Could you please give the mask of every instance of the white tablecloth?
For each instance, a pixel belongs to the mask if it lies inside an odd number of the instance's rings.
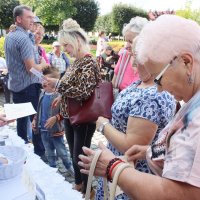
[[[45,195],[45,200],[78,200],[82,199],[81,194],[78,192],[72,189],[72,184],[69,183],[65,181],[63,176],[57,173],[57,169],[53,168],[50,167],[41,160],[38,156],[33,153],[33,148],[32,144],[24,144],[23,140],[19,137],[17,135],[16,131],[15,131],[11,129],[7,126],[3,127],[0,127],[0,135],[4,134],[8,134],[10,136],[9,137],[6,141],[6,145],[12,145],[21,147],[27,151],[27,160],[25,166],[25,170],[28,174],[33,180],[33,181],[36,185],[37,190],[37,194],[41,196],[40,198]]]

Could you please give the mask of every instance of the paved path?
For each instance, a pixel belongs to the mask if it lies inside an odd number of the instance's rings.
[[[97,132],[95,132],[93,137],[92,140],[91,148],[95,150],[99,147],[98,146],[99,141],[102,141],[106,146],[107,142],[105,138],[101,133]],[[67,172],[65,168],[62,164],[62,161],[59,159],[57,163],[58,165],[58,169],[59,173],[60,173],[65,177],[66,181],[71,182],[69,183],[74,183],[74,178],[70,176]],[[4,112],[3,111],[3,106],[5,102],[3,91],[0,88],[0,113]],[[16,129],[16,122],[11,124],[12,128]],[[94,179],[93,184],[94,188],[95,188],[97,183],[96,179]],[[69,152],[69,150],[68,145],[66,141],[66,147]]]

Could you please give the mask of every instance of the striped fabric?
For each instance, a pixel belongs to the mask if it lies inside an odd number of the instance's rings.
[[[8,85],[10,90],[16,92],[18,92],[24,89],[30,85],[34,83],[39,83],[39,79],[34,75],[26,70],[25,63],[24,65],[24,60],[32,59],[33,58],[34,58],[36,62],[37,59],[35,57],[34,45],[29,37],[29,33],[26,31],[21,27],[17,26],[16,31],[12,32],[9,33],[6,38],[4,46],[5,50],[6,60],[8,68],[9,74],[9,80]]]

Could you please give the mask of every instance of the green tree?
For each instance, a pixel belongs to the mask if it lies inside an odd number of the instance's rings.
[[[17,0],[1,0],[0,3],[0,29],[8,29],[9,27],[13,22],[13,10],[15,6],[19,5],[19,1]]]
[[[200,24],[200,9],[194,9],[193,11],[192,7],[191,9],[192,3],[191,1],[187,1],[185,5],[185,8],[180,10],[178,10],[176,11],[176,15],[181,16],[185,18],[194,20],[195,21],[199,24]]]
[[[111,14],[106,14],[108,15],[99,16],[96,21],[94,28],[94,31],[97,32],[101,31],[102,30],[106,32],[108,34],[112,32],[112,21]]]
[[[96,20],[99,13],[99,7],[98,3],[93,0],[74,0],[73,6],[76,8],[76,12],[72,15],[72,18],[76,20],[84,30],[88,32],[89,31],[93,30],[95,23]]]
[[[112,13],[113,32],[119,33],[120,35],[123,28],[124,24],[129,22],[131,18],[138,16],[144,17],[147,18],[147,12],[139,8],[134,7],[130,5],[119,3],[120,4],[116,4],[113,6]]]
[[[28,5],[33,8],[33,10],[36,14],[36,15],[40,17],[45,26],[54,27],[54,28],[57,27],[58,28],[61,24],[63,20],[68,18],[72,16],[72,15],[75,11],[75,9],[73,5],[73,0],[31,0],[20,0],[21,2],[22,3]]]

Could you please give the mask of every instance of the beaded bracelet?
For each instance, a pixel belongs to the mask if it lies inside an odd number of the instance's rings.
[[[109,179],[108,179],[111,183],[112,181],[112,173],[114,169],[117,165],[121,163],[126,163],[124,161],[120,160],[118,161],[116,161],[111,167],[109,173]]]
[[[119,158],[115,158],[111,160],[110,161],[108,165],[107,164],[106,174],[108,181],[110,181],[111,183],[112,180],[109,175],[110,170],[112,166],[116,161],[119,161],[124,162]]]

